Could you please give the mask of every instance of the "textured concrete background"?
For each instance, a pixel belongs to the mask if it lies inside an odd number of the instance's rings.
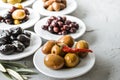
[[[84,39],[89,42],[91,48],[94,52],[95,55],[96,53],[96,62],[94,67],[89,72],[84,75],[73,79],[68,79],[71,80],[120,80],[120,42],[120,0],[76,0],[78,4],[78,7],[76,11],[69,15],[71,15],[76,16],[84,21],[87,27],[87,31],[86,31],[85,35],[76,40],[83,39]],[[39,75],[30,76],[33,77],[29,80],[61,80],[59,79],[51,78],[42,74],[42,73],[37,74]],[[23,63],[29,67],[37,71],[34,66],[32,62],[32,59],[33,55],[31,56],[26,58],[18,61],[16,62],[20,62]],[[0,72],[0,80],[8,80],[3,76]],[[33,28],[32,28],[28,30],[33,30]],[[45,42],[44,40],[43,42]]]

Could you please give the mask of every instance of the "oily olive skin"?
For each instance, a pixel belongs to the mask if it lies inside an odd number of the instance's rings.
[[[51,50],[51,54],[61,55],[59,54],[61,54],[61,50],[60,46],[56,45],[54,45]]]
[[[68,67],[75,67],[80,61],[79,55],[78,57],[75,53],[67,53],[64,58],[65,60],[65,66]]]
[[[89,49],[89,45],[87,41],[83,40],[81,40],[77,42],[75,46],[75,48],[85,49]],[[83,58],[87,56],[89,54],[86,52],[78,52],[80,53],[76,53],[82,58]]]
[[[64,58],[61,57],[61,56],[54,54],[49,54],[45,56],[44,60],[44,64],[48,67],[52,69],[61,69],[64,65]]]
[[[1,46],[0,47],[0,52],[3,54],[8,55],[12,54],[15,50],[15,46],[10,44],[6,44]]]
[[[44,44],[42,48],[42,52],[45,54],[50,54],[51,52],[52,47],[54,46],[56,42],[54,40],[50,40],[48,41]]]
[[[69,35],[66,35],[62,37],[58,40],[58,42],[62,42],[69,46],[70,47],[72,47],[74,43],[74,39]]]

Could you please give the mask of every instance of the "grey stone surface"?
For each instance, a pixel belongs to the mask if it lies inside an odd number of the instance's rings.
[[[76,16],[84,21],[87,27],[87,30],[85,34],[77,40],[84,39],[89,42],[90,46],[90,47],[94,52],[94,53],[96,56],[96,61],[94,66],[89,72],[82,76],[76,78],[70,79],[67,80],[120,80],[120,75],[119,77],[120,71],[120,0],[76,0],[78,4],[78,7],[76,11],[69,15],[71,15]],[[37,71],[34,66],[32,62],[32,59],[33,55],[26,58],[22,59],[16,62],[20,62],[28,66],[28,67]],[[42,74],[43,73],[40,73],[37,75],[30,76],[33,77],[29,80],[61,80],[59,79],[51,78]],[[0,80],[8,80],[3,76],[0,72]],[[33,28],[32,28],[28,30],[33,30]],[[45,42],[44,40],[43,42]]]

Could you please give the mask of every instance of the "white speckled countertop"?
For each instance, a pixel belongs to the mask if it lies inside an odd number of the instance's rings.
[[[84,39],[89,42],[91,48],[94,52],[95,55],[96,53],[96,61],[94,66],[89,72],[82,76],[76,78],[70,79],[68,80],[120,80],[120,42],[120,0],[76,0],[78,4],[78,7],[76,11],[69,15],[71,15],[76,16],[84,21],[87,27],[87,30],[85,34],[77,40],[82,39]],[[51,78],[42,74],[42,73],[37,74],[39,75],[30,76],[33,77],[29,80],[61,80],[59,79]],[[26,58],[18,61],[16,62],[21,62],[28,66],[28,67],[36,70],[32,62],[32,59],[33,55],[31,56]],[[0,80],[7,80],[4,75],[0,73]],[[29,29],[32,30],[33,30],[33,28]],[[43,42],[45,42],[44,40]]]

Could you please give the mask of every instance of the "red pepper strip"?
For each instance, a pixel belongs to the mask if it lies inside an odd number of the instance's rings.
[[[63,46],[62,50],[65,52],[69,52],[73,53],[80,52],[94,52],[92,50],[88,49],[83,49],[75,48],[71,48],[67,46]]]

